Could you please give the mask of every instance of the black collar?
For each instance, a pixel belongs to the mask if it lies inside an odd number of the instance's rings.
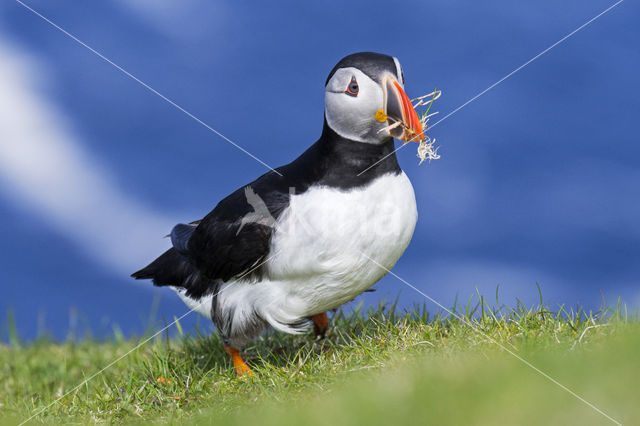
[[[296,187],[298,191],[304,191],[309,185],[324,185],[344,189],[349,189],[366,185],[377,178],[388,173],[399,174],[401,170],[396,157],[394,143],[392,138],[379,145],[354,141],[341,136],[329,127],[325,119],[322,135],[317,142],[291,163],[278,169],[284,180]]]

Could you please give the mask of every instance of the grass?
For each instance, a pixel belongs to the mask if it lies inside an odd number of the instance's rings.
[[[163,335],[149,342],[45,410],[32,423],[127,423],[148,422],[239,424],[397,424],[402,422],[436,424],[615,424],[604,416],[502,349],[506,348],[525,359],[615,419],[627,425],[640,418],[636,388],[640,380],[640,323],[637,315],[629,316],[621,306],[594,313],[551,311],[548,306],[490,309],[483,303],[455,308],[458,316],[429,314],[424,307],[399,313],[393,306],[381,306],[377,309],[333,314],[331,335],[323,341],[314,341],[311,337],[268,333],[243,351],[256,375],[237,380],[217,335],[200,335],[197,330],[170,340]],[[135,347],[139,341],[119,339],[102,342],[87,340],[56,343],[43,339],[22,345],[14,334],[10,345],[0,346],[0,417],[7,423],[19,423],[68,392],[93,373]]]

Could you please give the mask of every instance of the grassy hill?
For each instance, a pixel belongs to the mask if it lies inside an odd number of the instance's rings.
[[[161,335],[125,356],[140,342],[136,340],[91,341],[55,343],[44,339],[25,345],[16,340],[0,348],[0,416],[7,423],[18,423],[43,410],[30,423],[125,423],[148,422],[239,424],[457,424],[616,424],[606,415],[626,425],[640,420],[637,388],[640,378],[640,321],[619,307],[595,313],[552,311],[547,307],[491,310],[484,304],[457,310],[455,315],[431,315],[423,308],[401,313],[388,306],[366,312],[335,313],[330,334],[324,341],[314,341],[311,336],[292,336],[270,332],[243,351],[256,375],[238,380],[216,335],[200,335],[197,329],[172,340]],[[74,387],[118,358],[123,358],[81,386]]]

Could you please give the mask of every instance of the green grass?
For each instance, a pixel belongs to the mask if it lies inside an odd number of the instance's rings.
[[[457,309],[459,319],[448,315],[432,316],[423,308],[401,313],[390,307],[333,316],[331,336],[319,343],[308,336],[292,336],[270,332],[243,351],[256,375],[243,379],[236,378],[217,335],[199,335],[197,331],[170,340],[160,335],[46,409],[33,423],[134,423],[143,421],[230,424],[401,424],[615,424],[507,352],[504,348],[522,357],[624,425],[638,422],[640,414],[636,389],[640,380],[640,321],[620,307],[596,313],[552,311],[547,307],[491,310],[484,303]],[[0,346],[0,418],[11,423],[22,421],[73,389],[77,384],[136,346],[137,340],[92,341],[53,343],[45,339],[22,345],[14,334],[10,345]]]

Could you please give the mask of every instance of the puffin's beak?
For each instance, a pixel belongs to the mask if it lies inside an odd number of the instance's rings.
[[[389,130],[391,134],[396,139],[415,142],[424,141],[424,135],[422,125],[420,120],[408,97],[398,82],[391,76],[385,77],[386,113],[389,119],[389,124],[392,125],[398,122],[404,123]]]

